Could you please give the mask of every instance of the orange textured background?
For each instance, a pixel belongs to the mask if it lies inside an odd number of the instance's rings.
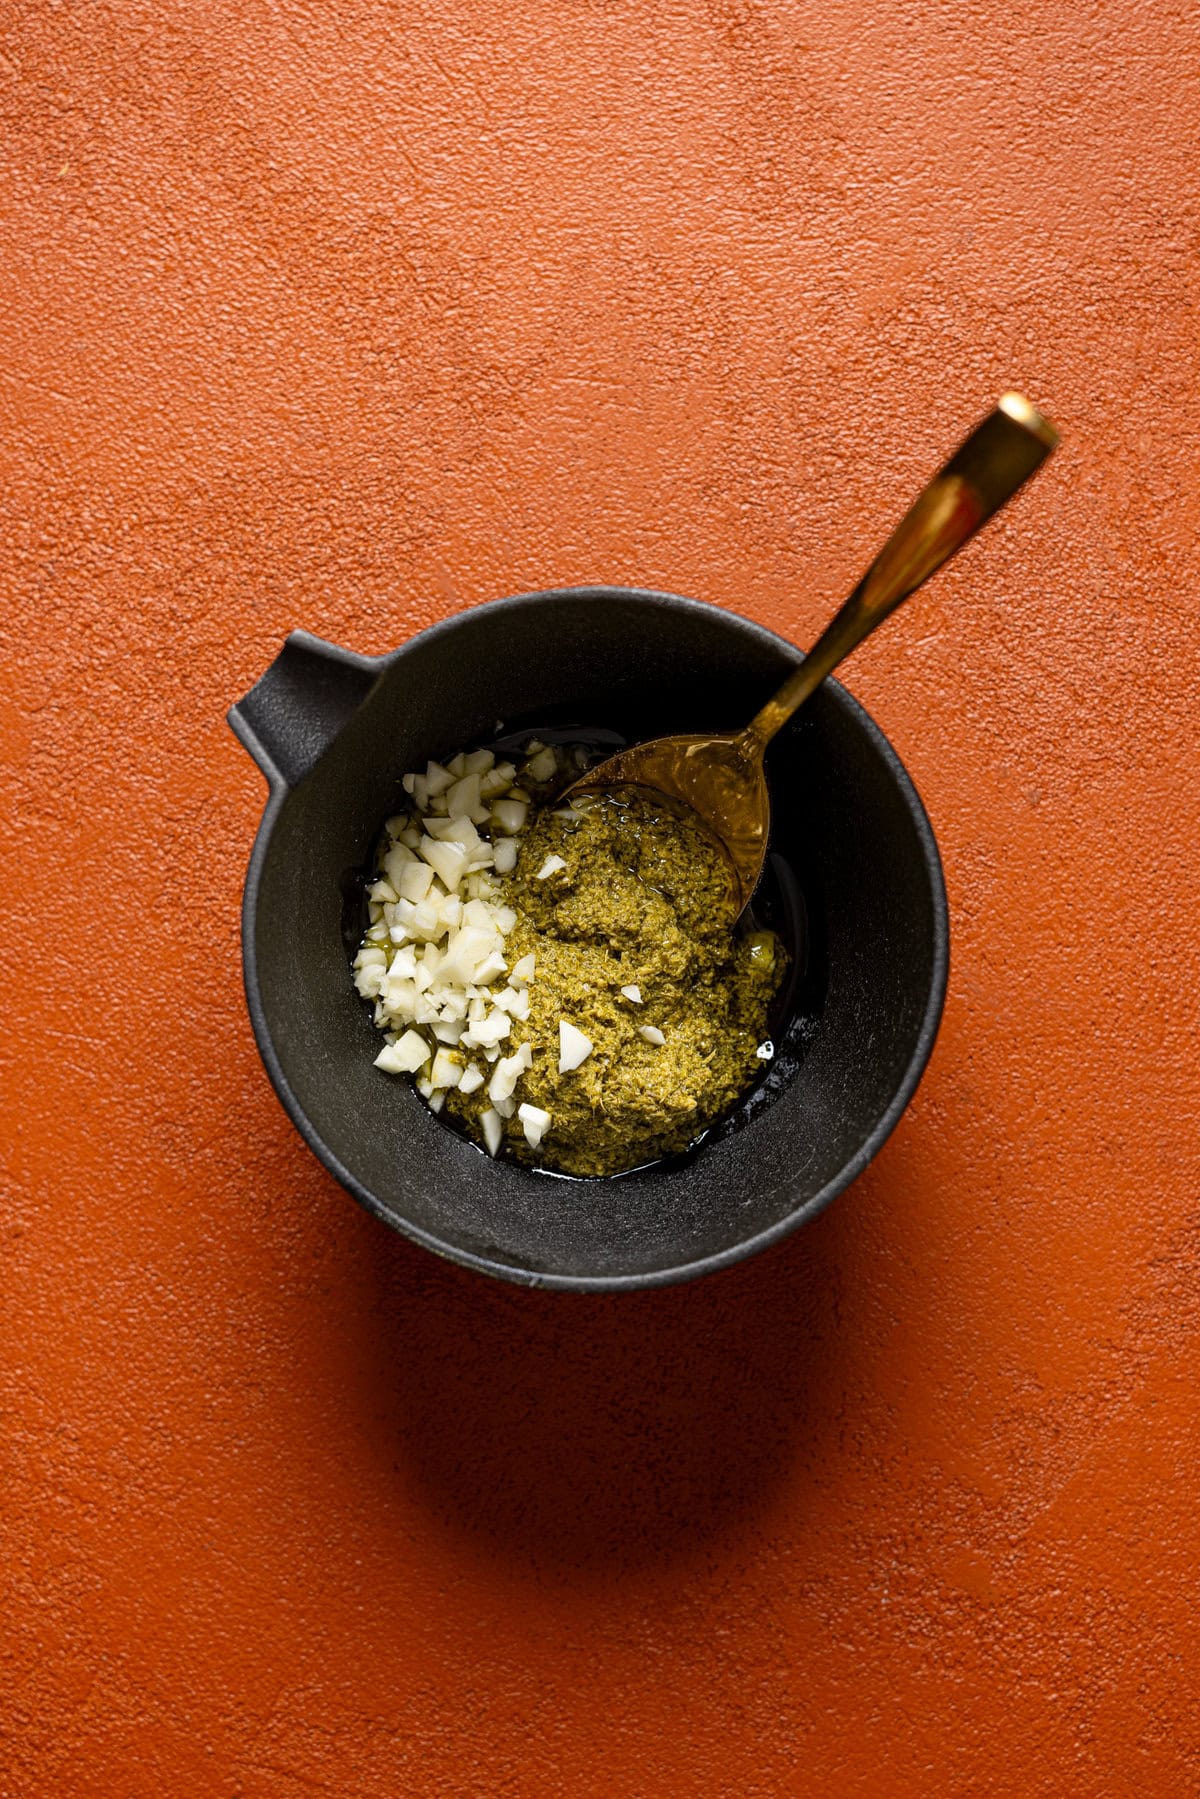
[[[741,0],[94,1],[26,0],[3,13],[0,364],[3,816],[3,1626],[0,1678],[4,1799],[461,1799],[468,1796],[1179,1795],[1200,1791],[1200,1158],[1197,1147],[1200,242],[1200,21],[1184,0],[826,5]],[[955,937],[945,1026],[917,1102],[869,1174],[814,1225],[762,1259],[694,1287],[611,1299],[524,1293],[442,1266],[368,1220],[306,1154],[268,1089],[242,1008],[236,910],[263,785],[221,720],[295,624],[376,652],[469,602],[536,586],[597,580],[653,584],[708,598],[807,642],[939,456],[1009,383],[1027,388],[1062,424],[1065,448],[1001,523],[856,658],[848,679],[901,749],[929,806],[946,859]]]

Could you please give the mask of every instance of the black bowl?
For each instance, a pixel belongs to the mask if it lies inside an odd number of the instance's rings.
[[[938,851],[923,807],[895,752],[864,710],[836,683],[826,682],[772,747],[768,761],[783,909],[799,884],[797,967],[791,1020],[762,1089],[688,1158],[615,1177],[573,1182],[489,1158],[427,1109],[412,1088],[372,1067],[380,1040],[349,979],[354,929],[346,914],[384,818],[396,808],[401,773],[526,724],[610,728],[631,741],[670,731],[739,727],[801,658],[793,646],[733,613],[663,593],[592,587],[519,596],[458,614],[380,659],[363,658],[297,632],[229,720],[268,777],[271,793],[250,862],[243,905],[244,970],[250,1016],[265,1066],[290,1117],[321,1161],[369,1211],[427,1248],[476,1269],[526,1285],[597,1290],[641,1287],[692,1278],[762,1249],[816,1214],[860,1173],[886,1139],[914,1091],[937,1035],[948,966],[948,916]]]

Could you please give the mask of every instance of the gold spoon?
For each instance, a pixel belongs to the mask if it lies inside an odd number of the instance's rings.
[[[604,761],[571,786],[570,796],[627,786],[653,790],[694,811],[725,850],[732,870],[737,913],[748,904],[762,873],[769,833],[770,805],[763,761],[767,744],[821,683],[877,626],[973,536],[1027,480],[1060,441],[1055,427],[1025,397],[1009,391],[923,490],[857,586],[800,665],[740,734],[669,736],[636,745]]]

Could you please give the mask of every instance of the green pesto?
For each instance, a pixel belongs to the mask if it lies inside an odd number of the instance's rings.
[[[516,1115],[504,1125],[507,1145],[519,1159],[583,1176],[613,1174],[684,1149],[739,1098],[762,1068],[756,1051],[768,1033],[768,1012],[786,966],[786,953],[773,933],[730,930],[728,878],[722,854],[700,826],[644,793],[628,791],[591,802],[577,823],[547,807],[533,817],[503,896],[519,918],[505,945],[510,966],[531,950],[536,958],[528,1022],[516,1021],[504,1053],[528,1040],[534,1063],[518,1083],[516,1099],[548,1110],[553,1120],[538,1150],[531,1153]],[[560,1018],[576,1026],[593,1041],[593,1051],[576,1071],[558,1074]],[[466,1097],[452,1089],[445,1106],[479,1140],[479,1116],[489,1105],[485,1087]],[[537,872],[551,853],[564,857],[566,868],[540,881]],[[644,1024],[661,1029],[666,1042],[655,1047],[638,1034]],[[640,988],[640,1006],[620,994],[626,985]]]

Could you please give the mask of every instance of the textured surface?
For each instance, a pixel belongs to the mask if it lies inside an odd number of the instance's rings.
[[[0,1790],[16,1799],[523,1795],[1179,1794],[1200,1787],[1197,1590],[1200,1171],[1197,1152],[1197,309],[1197,18],[1181,3],[846,8],[717,0],[206,6],[24,2],[6,8],[0,42],[3,871],[3,1545]],[[301,1148],[257,1065],[239,994],[236,900],[262,784],[220,721],[293,624],[375,651],[468,601],[541,585],[606,578],[700,594],[807,640],[938,454],[1010,382],[1060,419],[1066,446],[1018,507],[858,658],[849,679],[905,754],[941,836],[954,915],[955,957],[943,1034],[914,1108],[867,1177],[800,1238],[709,1284],[614,1301],[528,1295],[441,1267],[362,1216]]]

